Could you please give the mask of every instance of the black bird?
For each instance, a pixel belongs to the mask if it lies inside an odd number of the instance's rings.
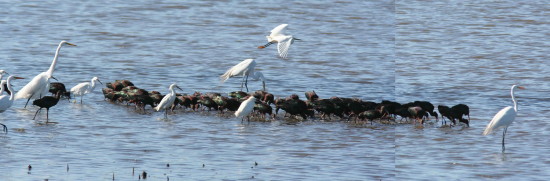
[[[453,120],[452,111],[451,113],[451,108],[450,108],[447,106],[442,105],[438,105],[438,110],[441,115],[442,120],[442,124],[446,124],[445,117],[446,117],[451,121]]]
[[[58,91],[55,96],[56,97],[49,96],[45,96],[39,99],[37,99],[33,101],[33,105],[39,106],[40,107],[35,114],[35,116],[33,117],[33,121],[36,117],[36,116],[42,108],[46,108],[47,112],[47,119],[46,123],[48,123],[48,119],[49,109],[57,104],[59,100],[61,95],[61,91]]]
[[[451,110],[453,118],[457,118],[459,121],[465,123],[469,128],[469,122],[470,118],[469,113],[469,108],[467,105],[463,104],[459,104],[452,107],[451,106]],[[463,115],[467,115],[468,117],[468,119],[463,119],[462,117]]]
[[[49,92],[53,94],[51,95],[54,95],[58,92],[56,91],[61,91],[61,95],[67,97],[68,99],[72,98],[70,96],[70,92],[67,92],[66,88],[64,84],[60,82],[51,82],[50,85]]]

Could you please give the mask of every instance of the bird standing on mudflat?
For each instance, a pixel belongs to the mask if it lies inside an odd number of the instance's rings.
[[[167,119],[167,115],[168,109],[170,109],[174,102],[176,98],[176,93],[174,89],[175,88],[182,90],[181,88],[174,83],[169,86],[170,93],[165,95],[157,106],[154,108],[157,112],[163,109],[165,109],[165,119]]]

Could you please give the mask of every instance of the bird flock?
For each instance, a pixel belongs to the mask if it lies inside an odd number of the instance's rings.
[[[223,114],[226,111],[234,112],[235,117],[250,121],[251,116],[263,119],[275,119],[280,109],[284,111],[286,115],[303,119],[315,119],[330,120],[336,118],[340,120],[359,122],[376,122],[396,123],[401,121],[423,124],[433,116],[437,122],[441,117],[443,126],[447,124],[446,117],[450,126],[461,124],[469,127],[470,115],[468,106],[464,104],[458,104],[451,107],[439,104],[435,112],[435,106],[427,101],[416,101],[403,104],[386,100],[379,102],[364,101],[356,98],[333,97],[322,99],[313,91],[305,92],[305,100],[300,99],[296,93],[284,98],[275,99],[273,94],[266,92],[265,85],[266,80],[263,74],[255,69],[257,62],[253,59],[246,59],[232,67],[219,77],[222,83],[232,77],[242,77],[241,91],[230,92],[227,96],[221,93],[204,93],[196,92],[191,95],[176,93],[175,89],[183,90],[174,83],[169,86],[169,94],[161,95],[159,91],[149,91],[136,87],[130,80],[118,80],[106,84],[102,91],[106,100],[119,103],[133,104],[138,109],[145,111],[147,104],[156,111],[164,111],[164,118],[168,119],[168,112],[180,108],[194,111],[215,110]],[[34,116],[33,121],[43,108],[46,108],[46,124],[49,119],[49,109],[57,104],[62,97],[69,99],[73,96],[80,96],[80,104],[84,95],[92,92],[95,88],[97,83],[103,84],[97,77],[93,77],[90,82],[85,82],[77,84],[68,91],[63,83],[57,82],[49,82],[53,79],[58,80],[53,76],[55,68],[58,63],[59,53],[63,45],[77,46],[62,40],[56,49],[54,58],[48,70],[37,75],[18,91],[14,90],[10,83],[15,80],[24,78],[11,75],[6,79],[1,81],[0,102],[0,114],[10,108],[15,100],[21,99],[26,100],[25,108],[32,99],[32,104],[39,107]],[[504,153],[504,137],[508,127],[515,119],[517,112],[517,103],[514,96],[514,89],[525,89],[521,86],[513,85],[511,89],[511,96],[515,107],[508,106],[498,112],[487,126],[482,135],[489,134],[500,127],[504,127],[502,142],[502,149]],[[299,39],[284,33],[289,24],[281,24],[273,29],[266,38],[269,42],[257,48],[263,49],[273,44],[277,43],[278,56],[284,59],[288,57],[289,46]],[[262,81],[262,89],[252,93],[248,93],[248,77]],[[0,81],[5,74],[10,75],[5,71],[0,69]],[[1,123],[3,131],[7,133],[7,126]],[[242,89],[246,87],[246,93]],[[274,114],[272,104],[275,109]]]

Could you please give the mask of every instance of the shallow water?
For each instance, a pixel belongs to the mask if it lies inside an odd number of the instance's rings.
[[[546,143],[550,129],[545,118],[550,87],[546,35],[548,27],[543,1],[516,2],[512,1],[443,3],[439,2],[372,2],[336,1],[330,2],[304,1],[293,3],[266,2],[190,1],[183,2],[161,1],[134,1],[130,4],[97,1],[89,2],[7,2],[0,10],[0,38],[5,41],[0,45],[1,68],[15,75],[29,78],[12,83],[17,90],[39,72],[47,70],[58,42],[66,40],[79,46],[62,48],[55,76],[70,87],[97,76],[105,83],[118,79],[130,79],[139,87],[165,93],[169,84],[175,82],[184,89],[182,93],[205,92],[229,92],[239,89],[239,78],[221,84],[218,78],[226,69],[247,58],[256,58],[257,68],[267,77],[267,90],[282,98],[294,93],[302,96],[305,91],[315,90],[322,98],[334,96],[356,97],[371,101],[395,100],[403,103],[416,100],[426,100],[438,105],[468,104],[471,109],[471,128],[441,127],[439,122],[417,127],[409,124],[391,125],[355,125],[344,122],[278,120],[271,122],[243,122],[228,115],[179,111],[164,121],[162,113],[139,113],[132,108],[103,101],[99,90],[85,97],[83,105],[63,101],[51,109],[50,120],[59,123],[44,125],[45,114],[32,121],[36,106],[23,109],[24,101],[17,101],[13,108],[1,114],[0,121],[10,126],[9,134],[0,137],[0,173],[4,180],[49,180],[108,179],[126,180],[137,179],[140,172],[146,171],[150,179],[233,180],[255,179],[266,180],[412,180],[443,179],[447,180],[500,179],[518,179],[541,180],[550,176],[546,173],[550,160],[544,157],[550,148]],[[500,132],[485,137],[480,135],[493,113],[510,104],[509,88],[512,84],[522,84],[528,89],[517,92],[520,110],[516,122],[508,129],[506,154],[500,154]],[[282,23],[289,23],[289,32],[301,39],[291,46],[288,61],[277,58],[275,45],[259,51],[256,47],[265,44],[265,37],[271,29]],[[253,90],[260,89],[261,83],[252,80],[248,86]]]

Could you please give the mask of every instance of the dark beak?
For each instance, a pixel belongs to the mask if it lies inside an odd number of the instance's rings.
[[[97,79],[99,83],[103,85],[101,81],[98,79]]]
[[[52,76],[51,78],[52,78],[57,81],[58,81],[58,79]]]
[[[25,79],[22,77],[13,77],[16,79]]]
[[[180,87],[176,85],[175,87],[182,91],[183,91]]]

